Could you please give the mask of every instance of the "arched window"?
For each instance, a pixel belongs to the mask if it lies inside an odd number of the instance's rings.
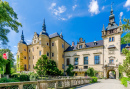
[[[109,62],[110,64],[114,64],[114,60],[112,59],[110,59]]]

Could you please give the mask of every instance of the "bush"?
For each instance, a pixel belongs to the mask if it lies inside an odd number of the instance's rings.
[[[19,82],[19,80],[13,79],[8,79],[5,77],[0,79],[0,83],[13,82]]]
[[[29,76],[30,75],[25,74],[21,74],[19,78],[20,81],[30,81]]]
[[[124,77],[121,78],[121,82],[126,88],[127,86],[127,81],[130,81],[130,78]]]
[[[34,81],[38,78],[38,74],[37,74],[33,72],[31,73],[30,74],[30,81]]]
[[[90,77],[93,79],[89,81],[91,82],[89,83],[93,83],[97,82],[97,79],[99,78],[95,77]]]
[[[11,78],[14,78],[19,79],[20,75],[20,73],[13,73],[11,76]]]
[[[92,77],[96,75],[97,71],[95,70],[93,69],[95,68],[90,68],[92,67],[88,68],[87,72],[88,76]]]

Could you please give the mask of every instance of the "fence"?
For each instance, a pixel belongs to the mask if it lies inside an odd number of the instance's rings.
[[[81,78],[79,79],[64,79],[50,80],[42,80],[34,81],[22,82],[18,82],[4,83],[0,83],[0,89],[50,89],[65,88],[74,87],[74,86],[86,84],[90,82],[91,79],[92,81],[92,78]]]

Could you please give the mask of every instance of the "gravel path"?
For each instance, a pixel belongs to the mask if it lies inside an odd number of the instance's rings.
[[[78,87],[75,89],[126,89],[121,83],[119,80],[113,79],[105,79],[107,80],[103,79],[99,79],[98,82],[98,83],[89,84]]]

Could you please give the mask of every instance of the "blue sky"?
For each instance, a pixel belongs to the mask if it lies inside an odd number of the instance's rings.
[[[19,33],[14,33],[16,32],[12,31],[8,34],[9,40],[10,41],[8,44],[14,55],[16,55],[17,49],[17,45],[20,40],[21,33],[22,29],[24,31],[25,41],[29,44],[32,40],[34,33],[35,32],[40,33],[42,30],[43,19],[45,18],[46,19],[46,23],[48,35],[56,32],[60,33],[62,29],[63,37],[67,42],[71,44],[73,40],[76,44],[80,37],[84,38],[86,42],[91,42],[95,40],[102,40],[101,33],[101,29],[102,31],[103,24],[107,27],[109,20],[110,11],[111,7],[111,3],[114,2],[113,7],[114,12],[115,16],[115,20],[118,25],[119,23],[119,19],[121,15],[122,20],[124,18],[130,18],[130,0],[2,0],[9,2],[10,6],[12,6],[14,10],[18,15],[18,21],[22,23],[23,27],[20,27],[19,29]]]

